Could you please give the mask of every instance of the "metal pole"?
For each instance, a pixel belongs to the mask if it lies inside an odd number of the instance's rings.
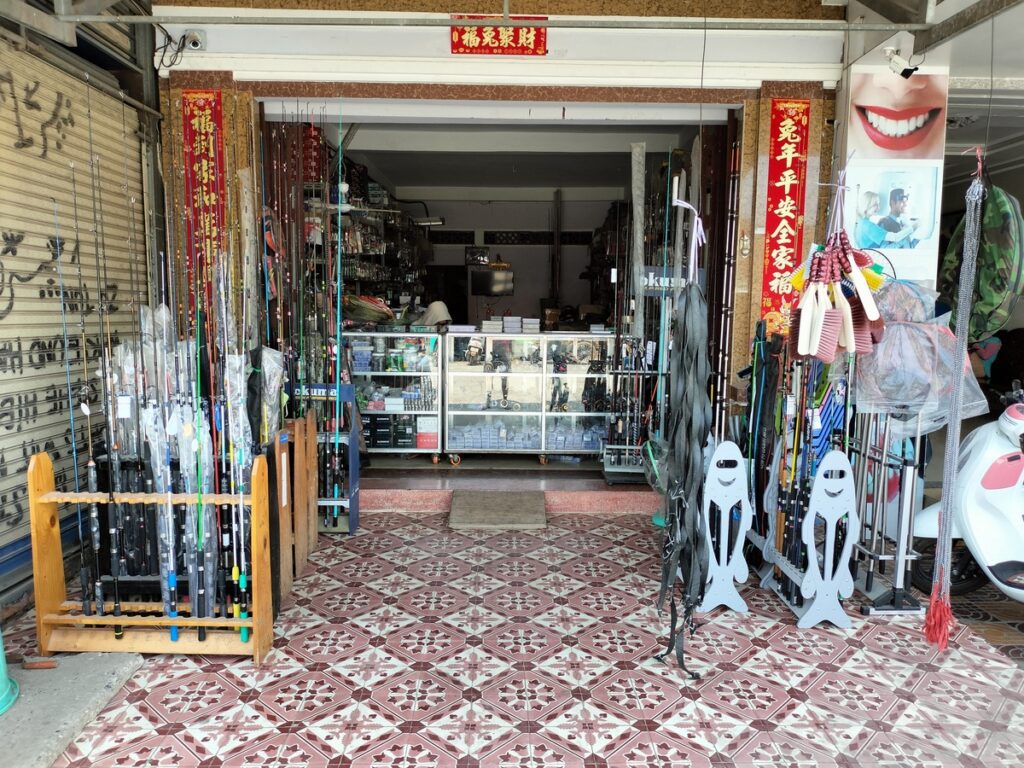
[[[572,18],[502,21],[502,26],[558,29],[694,30],[727,31],[731,30],[772,31],[871,32],[926,31],[935,25],[924,23],[854,22],[823,20],[765,19],[638,18],[607,18]],[[451,27],[453,20],[447,16],[418,17],[393,15],[386,16],[296,15],[215,15],[197,14],[140,16],[130,15],[59,14],[55,17],[58,21],[75,23],[152,24],[295,26],[371,27]]]

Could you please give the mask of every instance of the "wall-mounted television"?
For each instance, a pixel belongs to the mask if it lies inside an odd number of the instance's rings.
[[[475,270],[471,272],[471,294],[477,296],[508,296],[514,294],[514,273],[511,271],[486,269],[488,270]]]

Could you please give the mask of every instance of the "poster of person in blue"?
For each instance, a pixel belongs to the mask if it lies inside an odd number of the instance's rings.
[[[919,225],[918,221],[906,217],[909,203],[909,196],[904,189],[898,187],[891,190],[889,196],[889,215],[880,220],[879,225],[887,234],[896,236],[885,246],[891,248],[915,248],[920,241],[915,235]]]

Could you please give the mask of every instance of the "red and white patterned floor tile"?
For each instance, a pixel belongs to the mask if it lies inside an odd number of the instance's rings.
[[[741,591],[751,611],[743,615],[720,609],[699,618],[699,630],[685,641],[689,665],[703,677],[692,680],[675,665],[653,659],[664,650],[668,619],[653,608],[660,572],[659,539],[646,514],[550,514],[547,529],[525,532],[450,532],[444,512],[368,512],[356,536],[322,536],[310,568],[285,599],[275,629],[275,647],[259,669],[250,660],[153,655],[55,763],[62,768],[114,766],[376,768],[634,768],[757,766],[878,766],[994,768],[1024,763],[1024,671],[969,630],[959,628],[945,654],[924,643],[919,620],[855,617],[853,629],[798,630],[791,614],[775,595],[747,585]],[[4,632],[8,652],[33,652],[34,628],[30,616]]]

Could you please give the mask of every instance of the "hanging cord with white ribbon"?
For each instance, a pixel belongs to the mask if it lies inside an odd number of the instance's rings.
[[[972,303],[975,287],[977,258],[980,242],[980,227],[983,200],[986,192],[981,172],[981,161],[979,152],[979,170],[966,193],[966,215],[955,327],[956,345],[952,368],[953,382],[952,406],[950,411],[945,446],[941,500],[931,598],[928,608],[924,629],[925,638],[943,651],[947,646],[954,622],[950,602],[950,577],[952,541],[953,490],[957,479],[960,442],[964,371],[967,359],[967,346]]]
[[[673,205],[692,211],[694,215],[694,220],[687,258],[687,282],[693,282],[697,280],[698,268],[698,259],[699,249],[706,244],[706,235],[701,218],[696,208],[687,201],[678,198],[677,194],[678,180],[674,186]]]
[[[711,428],[711,403],[707,388],[711,372],[708,358],[707,305],[700,286],[696,279],[698,251],[704,240],[703,225],[694,208],[674,196],[673,205],[694,211],[695,215],[687,265],[687,282],[677,293],[670,368],[672,373],[670,396],[671,426],[669,433],[668,487],[666,497],[666,528],[662,556],[662,581],[657,606],[660,612],[667,597],[670,604],[670,630],[666,653],[657,658],[663,659],[674,650],[679,666],[694,678],[699,676],[685,668],[684,641],[687,629],[692,634],[697,629],[692,615],[702,600],[707,578],[708,556],[701,507],[704,478],[704,450]],[[677,607],[675,588],[677,580],[682,585],[682,618]]]

